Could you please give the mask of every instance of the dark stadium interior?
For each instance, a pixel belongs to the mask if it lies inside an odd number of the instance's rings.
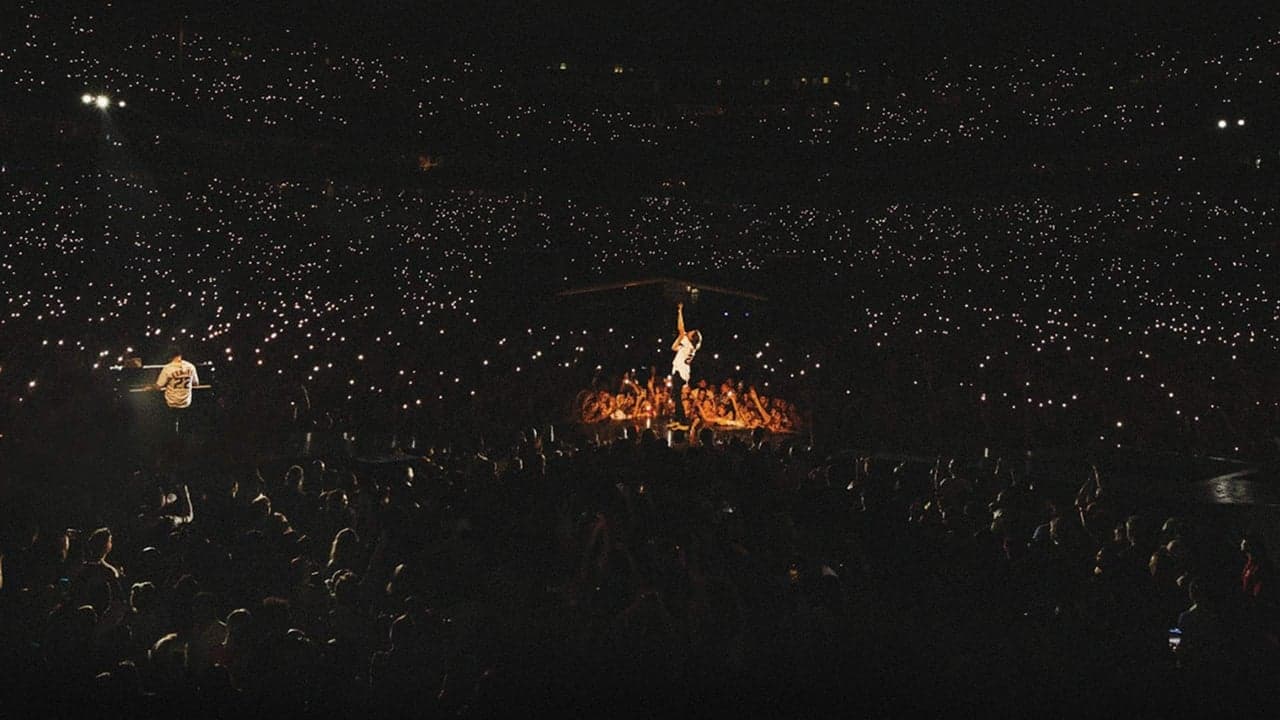
[[[1196,716],[1274,711],[1280,668],[1280,590],[1270,549],[1280,543],[1280,291],[1280,13],[1261,4],[887,2],[816,3],[380,2],[8,2],[0,7],[0,678],[12,716],[607,716]]]

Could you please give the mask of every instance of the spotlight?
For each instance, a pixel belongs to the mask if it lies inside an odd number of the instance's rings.
[[[1217,123],[1218,129],[1225,129],[1229,123],[1224,119],[1220,119]]]
[[[126,103],[123,99],[117,102],[118,107],[122,108],[126,107]]]
[[[87,105],[92,104],[94,100],[94,96],[87,93],[82,95],[81,99],[83,104]]]
[[[104,95],[98,95],[95,101],[95,105],[100,109],[104,110],[108,108],[110,103],[110,99]]]
[[[1242,127],[1245,125],[1246,120],[1242,118],[1237,120],[1236,125]]]

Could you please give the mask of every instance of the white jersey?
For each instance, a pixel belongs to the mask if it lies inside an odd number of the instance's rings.
[[[679,375],[687,384],[691,378],[691,365],[695,355],[701,344],[701,336],[696,346],[686,335],[680,339],[672,365],[672,375]]]
[[[190,406],[192,399],[192,389],[199,383],[196,367],[190,362],[184,360],[179,362],[170,362],[161,369],[156,385],[164,391],[166,405],[171,408],[186,408]]]

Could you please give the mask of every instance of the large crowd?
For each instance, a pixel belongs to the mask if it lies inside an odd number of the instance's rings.
[[[1273,565],[1263,543],[1220,521],[1194,513],[1168,516],[1148,499],[1128,497],[1096,469],[1078,471],[1079,487],[1044,483],[1005,464],[923,463],[850,456],[827,461],[798,443],[771,441],[766,434],[672,450],[654,431],[600,445],[574,446],[530,429],[511,445],[439,451],[395,465],[324,462],[202,465],[179,476],[141,472],[115,478],[89,523],[67,527],[63,517],[7,516],[4,525],[1,646],[7,688],[33,711],[63,712],[88,704],[122,715],[411,712],[471,716],[605,707],[662,714],[702,702],[721,711],[769,707],[784,715],[834,703],[876,714],[904,715],[997,705],[1008,710],[1183,712],[1236,705],[1257,712],[1274,699],[1280,631]]]
[[[572,57],[519,68],[472,55],[430,59],[273,32],[219,33],[211,23],[136,25],[111,3],[85,8],[22,0],[0,11],[25,37],[0,52],[0,203],[0,684],[39,714],[368,714],[482,716],[537,710],[672,713],[698,707],[789,715],[834,702],[875,715],[1115,712],[1262,711],[1280,670],[1280,604],[1267,545],[1277,526],[1267,508],[1208,508],[1126,484],[1112,450],[1188,466],[1272,467],[1280,454],[1278,223],[1264,99],[1276,77],[1277,35],[1199,53],[1166,47],[1097,56],[1027,52],[990,64],[949,59],[922,71],[835,67],[690,79],[676,87],[623,59],[595,73]],[[171,344],[199,366],[202,383],[176,437],[150,420],[160,395],[131,393]],[[701,338],[685,397],[673,399],[669,382],[675,303]],[[892,177],[948,176],[952,193],[900,192]],[[1068,457],[1061,472],[1031,463],[1042,451]],[[679,399],[690,426],[664,432]],[[766,192],[736,192],[752,177]],[[624,290],[619,281],[666,280]]]
[[[153,163],[175,147],[208,160],[229,155],[238,164],[259,154],[297,158],[293,170],[316,162],[344,168],[347,154],[481,184],[524,187],[586,175],[595,183],[626,183],[629,175],[711,187],[757,179],[770,197],[779,181],[842,198],[851,178],[864,195],[906,171],[896,189],[961,179],[951,190],[1010,179],[1009,188],[1047,181],[1086,188],[1105,182],[1146,191],[1213,175],[1217,184],[1248,185],[1275,176],[1277,161],[1266,114],[1280,49],[1280,35],[1265,23],[1232,40],[1200,47],[1156,44],[1091,52],[1010,48],[995,60],[947,58],[911,63],[848,54],[823,64],[709,68],[696,74],[630,62],[627,58],[580,60],[570,47],[563,57],[440,56],[432,39],[412,48],[338,42],[332,37],[264,19],[261,27],[240,32],[163,7],[142,15],[112,4],[81,8],[34,0],[20,0],[5,15],[24,41],[0,50],[0,82],[19,104],[58,108],[61,119],[83,94],[107,93],[122,136]],[[52,122],[58,143],[90,140],[99,114],[90,106],[76,122]],[[15,155],[29,158],[38,148],[16,146]],[[16,109],[11,123],[19,127],[28,120]],[[713,172],[729,164],[736,172]]]
[[[367,423],[399,430],[473,429],[502,418],[518,426],[575,417],[574,392],[589,387],[611,391],[589,414],[598,416],[618,395],[604,380],[670,364],[670,298],[636,289],[556,298],[555,292],[585,284],[655,274],[701,278],[765,295],[763,302],[707,292],[689,310],[707,338],[694,378],[718,385],[726,379],[828,419],[811,427],[838,437],[851,428],[871,438],[953,433],[952,450],[986,441],[1195,451],[1258,458],[1274,457],[1280,398],[1271,368],[1277,349],[1276,255],[1267,247],[1278,217],[1274,201],[1157,195],[1086,202],[1044,199],[970,205],[900,204],[858,211],[788,204],[723,206],[657,196],[619,204],[479,193],[417,193],[359,185],[269,183],[241,178],[179,177],[162,186],[143,178],[105,172],[8,176],[0,210],[9,241],[0,266],[0,395],[7,410],[0,422],[0,445],[59,407],[95,426],[88,397],[109,390],[121,376],[114,369],[135,356],[154,363],[164,345],[182,343],[191,359],[217,369],[213,396],[229,413],[273,428],[299,421],[342,431]]]

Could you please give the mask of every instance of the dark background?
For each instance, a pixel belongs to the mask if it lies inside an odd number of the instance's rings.
[[[376,43],[394,45],[396,52],[449,55],[462,51],[513,60],[563,59],[642,62],[654,65],[775,66],[843,60],[908,62],[949,56],[991,60],[1012,51],[1041,47],[1048,52],[1141,46],[1170,41],[1186,51],[1217,45],[1225,34],[1239,41],[1264,31],[1278,14],[1273,3],[1074,2],[1052,3],[1018,2],[944,3],[918,0],[796,3],[682,2],[599,3],[582,0],[503,0],[479,3],[395,0],[366,3],[324,1],[245,2],[241,0],[213,3],[136,0],[122,4],[131,12],[115,31],[160,28],[184,18],[196,28],[259,33],[270,29],[303,32],[330,43],[367,48]],[[74,13],[74,3],[55,10]]]

